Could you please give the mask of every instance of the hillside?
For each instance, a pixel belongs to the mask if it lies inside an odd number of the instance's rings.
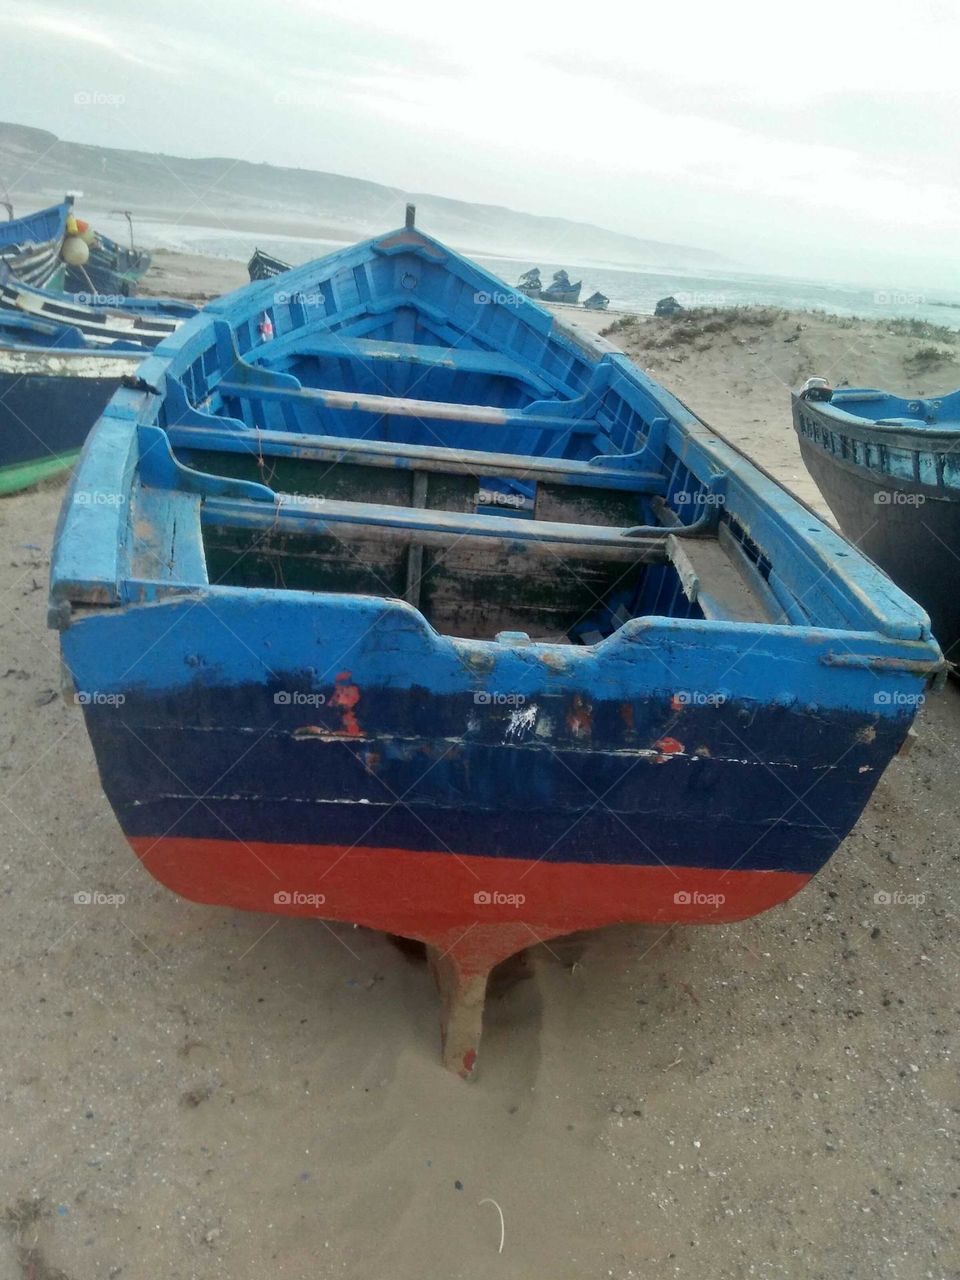
[[[494,254],[542,256],[559,243],[569,260],[593,260],[628,266],[699,268],[723,265],[723,258],[707,250],[638,238],[587,224],[394,188],[342,175],[215,157],[195,159],[96,146],[61,140],[46,131],[0,121],[0,181],[9,184],[18,216],[30,212],[33,204],[55,202],[68,190],[82,190],[86,208],[104,210],[121,206],[142,217],[294,235],[357,239],[400,223],[406,201],[417,203],[419,223],[456,247]]]

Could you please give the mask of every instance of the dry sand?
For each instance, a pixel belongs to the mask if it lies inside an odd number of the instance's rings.
[[[152,250],[152,262],[149,272],[142,282],[139,292],[142,296],[169,297],[188,300],[201,305],[213,298],[250,282],[244,263],[232,259],[159,250]]]
[[[0,1160],[1,1280],[331,1280],[391,1276],[401,1280],[661,1280],[670,1276],[704,1280],[945,1280],[959,1276],[956,1031],[960,986],[956,899],[960,692],[951,686],[922,708],[914,751],[892,763],[864,817],[822,874],[791,903],[743,925],[666,930],[616,928],[530,955],[526,977],[490,1000],[478,1082],[469,1086],[441,1071],[437,1055],[437,1002],[426,971],[369,931],[199,907],[172,896],[138,868],[103,797],[79,710],[58,697],[57,638],[45,629],[46,576],[60,487],[0,501],[0,708],[0,828],[6,909],[0,943],[6,988],[0,1018],[5,1137]],[[789,345],[791,318],[655,347],[674,326],[642,322],[626,341],[675,391],[799,489],[802,485],[782,383],[808,372],[895,385],[912,340],[814,317]],[[904,390],[941,389],[958,381],[955,367],[917,381],[903,374]],[[78,891],[124,894],[122,905],[75,905]],[[924,895],[921,904],[876,905],[877,890]]]

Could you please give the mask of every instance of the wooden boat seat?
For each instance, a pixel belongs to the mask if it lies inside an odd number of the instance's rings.
[[[196,451],[274,457],[291,457],[305,461],[346,464],[406,471],[512,478],[560,485],[588,487],[662,495],[666,490],[666,477],[658,472],[617,464],[615,458],[603,459],[602,463],[425,445],[395,444],[390,442],[267,430],[252,431],[230,421],[203,415],[208,425],[177,425],[166,428],[170,444],[176,451]]]
[[[361,538],[398,545],[463,546],[478,547],[498,543],[534,555],[644,563],[667,563],[669,531],[626,538],[624,528],[481,515],[424,508],[328,500],[277,493],[277,506],[250,499],[213,496],[205,499],[202,511],[204,523],[267,531],[277,535],[331,533],[339,539]]]
[[[342,412],[367,413],[379,417],[404,417],[430,421],[449,421],[474,425],[512,426],[590,435],[600,433],[602,428],[594,418],[585,419],[528,413],[493,406],[432,401],[373,394],[275,384],[264,381],[226,378],[217,385],[221,397],[245,400],[293,402]]]

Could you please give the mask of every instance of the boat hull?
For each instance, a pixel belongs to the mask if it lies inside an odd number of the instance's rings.
[[[571,328],[415,229],[410,210],[405,227],[292,272],[282,292],[269,281],[220,300],[164,343],[104,414],[67,495],[51,575],[51,613],[111,804],[126,838],[154,876],[196,901],[364,924],[425,941],[444,1003],[445,1063],[468,1075],[475,1060],[486,975],[500,959],[553,936],[609,924],[739,921],[790,897],[822,866],[854,825],[943,664],[923,614],[887,578],[603,340]],[[495,493],[524,494],[529,516],[497,511]]]
[[[143,355],[102,357],[86,351],[18,351],[0,348],[0,495],[16,492],[64,471],[74,463],[88,433],[105,408],[124,375],[133,372]]]
[[[506,651],[498,670],[472,676],[473,646],[433,634],[404,604],[282,602],[266,615],[247,598],[183,602],[80,619],[63,634],[64,655],[76,683],[107,796],[129,841],[152,873],[185,897],[255,910],[290,906],[274,894],[324,895],[297,908],[435,942],[491,919],[476,893],[524,894],[507,915],[538,937],[623,921],[671,923],[742,919],[788,898],[828,859],[855,821],[913,717],[915,701],[897,711],[875,704],[873,674],[863,670],[863,707],[829,707],[827,697],[799,707],[772,692],[797,657],[763,650],[772,690],[764,695],[732,654],[680,654],[667,624],[644,626],[633,641],[618,634],[605,644],[605,660],[564,673]],[[685,679],[695,688],[728,690],[695,704],[674,686]],[[129,676],[130,654],[144,654]]]
[[[960,565],[956,556],[960,543],[960,490],[950,496],[947,490],[910,482],[859,464],[853,456],[839,457],[815,441],[798,423],[799,448],[805,464],[845,535],[884,570],[903,591],[920,603],[930,616],[933,633],[949,661],[960,661]],[[803,408],[809,422],[816,409],[808,403]],[[868,437],[867,431],[860,431],[857,436]]]
[[[561,290],[554,290],[548,289],[541,292],[538,296],[539,300],[546,303],[577,304],[580,293],[580,286],[573,289]]]

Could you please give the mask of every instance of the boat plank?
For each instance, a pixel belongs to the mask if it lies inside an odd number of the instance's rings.
[[[367,393],[346,392],[330,389],[271,385],[250,381],[226,378],[217,385],[221,397],[253,400],[265,400],[308,404],[343,412],[363,412],[381,416],[405,417],[433,421],[449,421],[479,425],[509,425],[588,434],[601,432],[600,424],[594,418],[574,419],[539,414],[534,415],[493,406],[432,401]]]
[[[687,539],[682,541],[671,534],[669,541],[669,554],[678,572],[685,593],[690,601],[699,604],[705,618],[736,622],[769,623],[772,619],[770,614],[718,540],[708,539]]]
[[[275,529],[290,533],[331,529],[339,537],[361,536],[399,542],[422,541],[424,545],[447,545],[464,539],[479,545],[491,542],[524,546],[531,554],[556,556],[561,553],[579,558],[664,563],[667,555],[667,533],[625,538],[623,529],[444,511],[278,495],[277,505],[240,498],[208,497],[202,509],[205,524]]]
[[[268,430],[251,431],[238,425],[219,425],[216,417],[208,416],[213,426],[171,425],[166,428],[173,449],[294,456],[300,459],[459,474],[513,477],[559,485],[572,485],[659,494],[666,491],[666,477],[658,472],[630,466],[616,467],[606,463],[602,468],[590,462],[535,456],[352,439],[343,437]]]

